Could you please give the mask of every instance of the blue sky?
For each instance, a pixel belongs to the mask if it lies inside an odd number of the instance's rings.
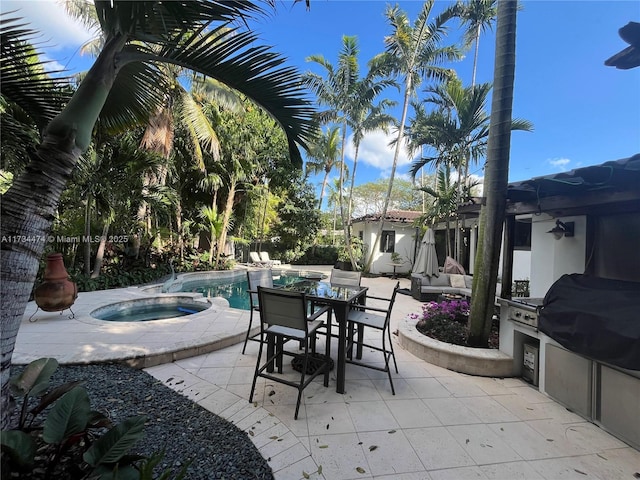
[[[630,21],[640,21],[640,3],[635,1],[553,1],[523,0],[523,9],[518,14],[516,72],[513,115],[533,122],[535,129],[532,133],[513,132],[511,145],[510,182],[627,157],[640,152],[640,68],[624,71],[604,66],[604,60],[627,46],[618,36],[618,29]],[[354,35],[358,37],[361,52],[360,63],[363,73],[369,59],[384,50],[383,37],[391,32],[383,13],[388,2],[373,0],[312,0],[310,12],[306,10],[303,2],[292,6],[290,1],[279,3],[276,13],[253,24],[264,44],[274,45],[274,50],[289,58],[288,64],[303,70],[323,71],[304,60],[311,54],[321,54],[335,65],[342,43],[342,35]],[[42,32],[48,57],[74,71],[86,69],[92,60],[77,53],[78,46],[88,35],[67,19],[54,2],[41,0],[23,0],[19,2],[2,0],[2,12],[21,7],[23,16]],[[360,151],[357,184],[387,177],[394,154],[381,133],[367,137]],[[493,76],[495,30],[481,36],[477,82],[490,82]],[[465,59],[452,65],[465,84],[470,85],[473,55],[469,51]],[[399,5],[413,22],[422,3],[418,1],[399,1]],[[460,31],[457,21],[452,21],[448,39],[452,44],[459,39]],[[398,175],[406,175],[410,159],[405,154],[398,169]],[[383,96],[399,100],[399,94],[390,89]],[[435,13],[452,2],[436,2]],[[481,165],[470,170],[482,177]],[[394,113],[400,117],[399,107]]]

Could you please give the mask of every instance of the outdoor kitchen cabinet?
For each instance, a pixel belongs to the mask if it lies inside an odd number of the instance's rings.
[[[540,391],[577,414],[590,421],[634,447],[640,450],[640,371],[619,368],[573,352],[565,348],[533,326],[509,319],[517,317],[510,310],[512,306],[503,300],[501,313],[500,332],[500,350],[514,358],[514,376],[521,376],[526,345],[536,345],[539,353],[538,357],[539,381],[537,386]]]

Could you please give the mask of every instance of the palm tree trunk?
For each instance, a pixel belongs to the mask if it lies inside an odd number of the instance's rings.
[[[93,271],[90,278],[96,278],[100,276],[101,267],[103,263],[104,253],[106,245],[107,237],[110,225],[110,221],[105,221],[103,227],[102,234],[95,258]]]
[[[365,266],[365,271],[369,273],[377,247],[380,241],[388,208],[390,201],[400,150],[404,134],[404,130],[412,86],[411,74],[407,74],[404,96],[403,109],[396,142],[394,156],[387,193],[376,237],[375,237],[368,260]]]
[[[235,197],[235,192],[237,183],[235,178],[231,177],[230,183],[229,190],[224,213],[223,218],[222,228],[219,236],[218,243],[218,249],[216,259],[216,267],[219,265],[220,257],[225,247],[226,240],[228,227],[233,208]]]
[[[325,170],[325,173],[321,187],[320,197],[319,201],[318,210],[321,210],[325,189],[327,184],[328,178],[330,171]]]
[[[16,179],[11,187],[2,197],[0,230],[3,238],[15,238],[16,242],[3,242],[0,263],[0,322],[1,330],[0,353],[0,428],[7,428],[11,415],[9,389],[10,365],[18,330],[31,293],[38,269],[38,262],[44,251],[46,237],[50,230],[61,194],[82,152],[88,148],[93,128],[118,72],[115,57],[125,44],[126,36],[116,36],[107,42],[98,58],[61,114],[51,121],[44,134],[42,141],[25,172]]]
[[[494,87],[485,171],[485,185],[486,205],[482,205],[479,226],[478,255],[475,262],[470,319],[470,330],[468,342],[471,346],[486,346],[491,328],[503,225],[506,207],[505,193],[508,183],[510,142],[515,65],[517,0],[498,0],[498,7],[494,78]]]
[[[477,66],[478,55],[479,51],[479,41],[481,32],[481,28],[482,24],[478,23],[476,28],[475,37],[475,47],[474,58],[472,78],[472,87],[475,86]]]
[[[351,178],[350,182],[349,195],[348,208],[347,210],[348,218],[351,218],[352,212],[352,202],[354,186],[356,174],[358,154],[359,152],[359,142],[355,146],[353,169]]]
[[[88,194],[85,206],[85,216],[84,220],[85,222],[84,235],[85,235],[83,248],[84,250],[84,263],[83,270],[85,275],[88,276],[91,272],[90,264],[91,250],[91,243],[89,240],[91,233],[90,222],[91,224],[91,196],[92,195]]]

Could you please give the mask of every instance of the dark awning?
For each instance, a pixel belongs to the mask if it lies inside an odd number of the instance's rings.
[[[629,158],[608,162],[598,165],[579,168],[565,172],[533,178],[525,181],[510,183],[507,190],[508,213],[532,213],[538,211],[548,211],[557,208],[577,208],[582,202],[582,206],[591,206],[600,203],[613,203],[640,200],[640,153]]]

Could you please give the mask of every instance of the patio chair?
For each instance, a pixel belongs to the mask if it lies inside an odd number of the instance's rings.
[[[346,362],[372,369],[387,372],[391,386],[392,394],[395,395],[389,363],[392,357],[396,373],[398,373],[396,360],[392,342],[389,323],[390,323],[391,314],[397,293],[400,287],[400,282],[397,282],[392,294],[391,298],[387,298],[372,296],[367,296],[367,300],[374,299],[383,301],[388,303],[387,309],[383,308],[363,305],[355,309],[350,310],[348,317],[349,331],[350,332],[357,328],[357,339],[355,343],[351,334],[348,340],[349,344],[347,348],[347,358]],[[384,368],[373,364],[366,363],[358,359],[354,360],[352,354],[352,350],[355,344],[359,351],[362,347],[366,347],[382,353],[384,358]],[[380,332],[381,344],[375,344],[365,343],[364,332],[365,328],[371,328]],[[389,349],[386,345],[387,339],[389,343]]]
[[[335,268],[331,270],[330,279],[330,283],[345,286],[361,286],[361,272],[357,271],[347,271],[336,269]]]
[[[248,290],[250,303],[250,314],[249,325],[246,334],[242,351],[243,355],[245,352],[248,340],[260,341],[260,331],[252,336],[251,333],[253,318],[255,312],[259,312],[259,302],[257,290],[258,286],[267,287],[273,287],[273,277],[271,269],[265,269],[261,270],[255,270],[247,271]]]
[[[261,341],[249,400],[252,404],[258,376],[273,381],[297,388],[298,393],[294,418],[297,420],[303,390],[317,375],[324,374],[324,386],[328,387],[331,358],[327,342],[324,356],[315,356],[315,352],[309,348],[309,339],[325,321],[317,318],[328,311],[330,307],[325,307],[307,317],[307,301],[304,293],[287,291],[280,289],[259,287],[258,292],[261,320]],[[302,365],[299,382],[288,380],[286,375],[282,375],[282,358],[285,355],[296,357],[302,356]],[[290,339],[299,340],[303,348],[303,353],[288,352],[284,348],[285,342]],[[310,358],[318,366],[313,373],[307,373]],[[261,362],[263,347],[269,341],[266,361]],[[271,372],[275,361],[278,369],[277,374]]]
[[[258,252],[253,251],[255,252],[249,252],[249,254],[250,264],[254,266],[267,267],[271,265],[269,262],[266,262],[261,259],[258,253]]]
[[[340,286],[357,287],[361,286],[361,272],[357,271],[347,271],[336,269],[335,268],[331,270],[330,277],[330,284]],[[318,333],[326,335],[326,326],[322,327]],[[331,332],[331,336],[335,338],[340,336],[336,333]],[[326,341],[330,341],[329,339]]]
[[[279,260],[271,260],[269,256],[269,253],[265,251],[260,251],[259,254],[260,260],[263,262],[269,263],[271,265],[281,265],[281,261]]]

